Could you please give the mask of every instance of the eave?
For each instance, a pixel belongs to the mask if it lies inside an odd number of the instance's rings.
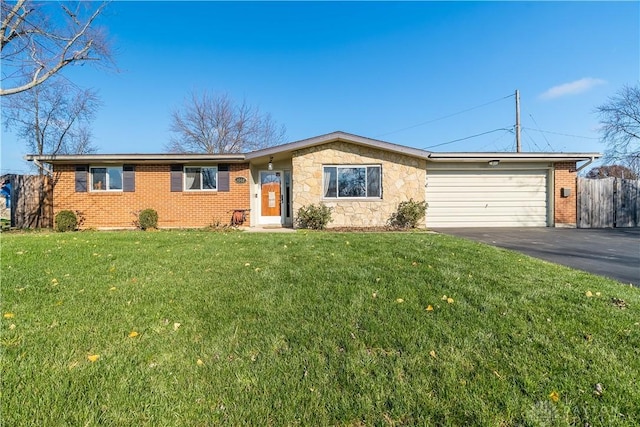
[[[519,153],[515,152],[451,152],[447,153],[430,153],[428,160],[435,162],[475,162],[497,160],[507,162],[549,162],[578,161],[592,161],[601,157],[601,153],[562,153],[554,152],[550,153],[534,152]]]
[[[24,160],[52,164],[106,164],[110,163],[115,164],[124,164],[128,163],[139,164],[193,164],[215,162],[238,163],[246,162],[245,154],[170,154],[166,153],[156,154],[145,154],[137,153],[135,154],[97,154],[75,155],[26,155]]]

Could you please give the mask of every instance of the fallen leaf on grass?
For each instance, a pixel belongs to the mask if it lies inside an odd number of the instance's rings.
[[[603,392],[603,389],[602,384],[598,383],[594,385],[594,394],[599,397],[602,396]]]
[[[198,366],[203,366],[204,364],[204,363],[201,359],[197,359],[197,362],[196,362]]]
[[[451,304],[454,303],[454,299],[450,297],[448,298],[447,299],[447,303]]]
[[[625,309],[628,305],[623,299],[613,297],[611,300],[613,305],[621,309]]]
[[[14,313],[8,312],[6,313],[4,313],[3,317],[6,319],[14,318],[15,317]]]
[[[430,356],[434,358],[437,358],[436,353],[434,350],[431,350],[429,353]]]
[[[401,298],[397,298],[399,299],[396,299],[396,303],[402,303],[405,301]]]
[[[88,355],[87,357],[90,362],[96,362],[100,357],[100,355],[96,354],[92,354],[94,355]]]
[[[181,325],[181,323],[177,323],[177,322],[173,324],[173,330],[176,331],[178,330]]]
[[[559,394],[558,392],[554,390],[549,394],[549,398],[554,402],[558,402],[559,400]]]
[[[592,297],[593,295],[591,291],[588,291],[585,293],[586,297]]]
[[[139,334],[139,333],[135,331],[131,331],[128,336],[131,338],[137,337]]]
[[[426,311],[433,311],[434,309],[432,305],[428,305],[426,308]]]
[[[115,287],[112,287],[108,290],[113,291],[114,291],[118,288]]]

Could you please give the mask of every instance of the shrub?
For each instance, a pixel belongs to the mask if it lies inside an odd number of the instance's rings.
[[[144,209],[139,213],[138,218],[138,227],[142,230],[153,229],[157,228],[158,222],[158,213],[153,209]]]
[[[321,230],[325,228],[328,223],[332,221],[331,214],[332,209],[321,203],[317,205],[312,204],[307,206],[303,206],[298,210],[296,219],[298,227],[306,229],[310,229]]]
[[[69,210],[62,210],[56,214],[55,219],[55,230],[59,232],[75,231],[78,225],[78,220],[76,215],[73,211]]]
[[[426,201],[418,202],[411,199],[410,200],[399,203],[397,211],[393,213],[389,220],[390,225],[397,228],[416,228],[418,224],[425,216],[428,205]]]

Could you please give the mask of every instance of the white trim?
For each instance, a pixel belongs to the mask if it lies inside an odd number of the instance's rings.
[[[218,192],[218,172],[219,174],[218,164],[213,165],[183,165],[183,177],[182,181],[183,185],[183,192]],[[187,188],[187,169],[199,169],[207,168],[210,169],[215,167],[215,188],[211,189],[212,188],[202,188],[203,184],[202,172],[201,170],[199,174],[200,178],[200,189],[193,189]]]
[[[284,170],[258,170],[258,213],[259,211],[258,222],[259,225],[282,225],[284,222],[284,205],[283,190]],[[280,173],[280,200],[276,202],[280,204],[280,216],[266,216],[262,214],[262,174],[276,174]]]
[[[102,193],[114,193],[123,192],[124,182],[123,165],[113,164],[108,164],[106,165],[89,165],[88,176],[89,183],[88,181],[89,192]],[[109,175],[108,168],[117,168],[120,170],[121,184],[121,189],[111,189],[109,185]],[[93,179],[93,169],[99,169],[97,168],[106,169],[105,176],[105,189],[95,189]]]
[[[341,201],[345,200],[358,201],[377,201],[382,200],[383,195],[382,170],[382,164],[322,164],[322,200],[331,201]],[[379,196],[369,196],[359,197],[355,196],[343,197],[339,196],[338,179],[339,169],[365,169],[365,184],[367,180],[367,168],[371,168],[375,167],[379,169]],[[325,168],[336,168],[336,197],[327,197],[325,189],[326,184],[325,179]],[[364,192],[367,192],[366,187]]]

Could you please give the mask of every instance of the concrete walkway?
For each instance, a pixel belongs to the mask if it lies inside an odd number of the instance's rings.
[[[280,227],[276,226],[270,227],[251,227],[241,228],[241,230],[245,232],[260,233],[295,233],[296,231],[295,229],[286,227]]]
[[[454,228],[435,230],[441,233],[453,235],[524,253],[531,256],[611,278],[626,284],[640,285],[640,228],[592,229],[544,228]]]

